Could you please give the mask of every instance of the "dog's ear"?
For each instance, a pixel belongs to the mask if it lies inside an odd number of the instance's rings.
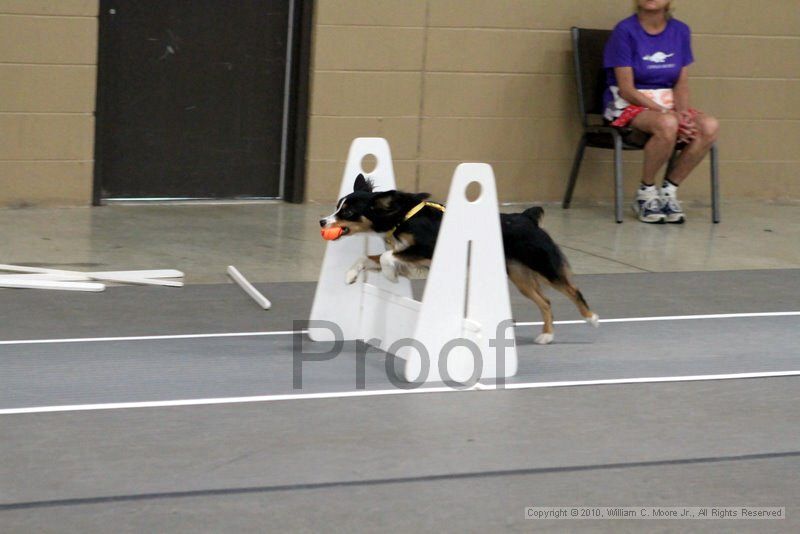
[[[354,184],[354,192],[359,191],[372,192],[374,185],[372,180],[366,178],[360,173],[356,178]]]
[[[374,194],[373,199],[373,204],[376,210],[384,212],[390,212],[397,211],[397,208],[395,200],[396,195],[396,191],[392,190],[390,191],[382,192]]]

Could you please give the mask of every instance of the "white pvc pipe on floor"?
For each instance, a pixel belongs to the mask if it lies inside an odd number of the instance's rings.
[[[106,286],[100,283],[84,282],[76,282],[45,280],[34,280],[22,278],[4,278],[0,283],[0,288],[31,289],[40,289],[97,292],[104,291]]]
[[[246,279],[234,266],[227,266],[227,273],[232,279],[238,285],[262,308],[266,310],[271,308],[271,302],[263,295],[251,284]]]

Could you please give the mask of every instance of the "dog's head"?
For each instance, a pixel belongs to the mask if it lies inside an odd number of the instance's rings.
[[[337,227],[342,228],[342,236],[364,232],[385,232],[392,228],[405,213],[403,198],[407,196],[421,199],[426,198],[428,194],[411,195],[393,190],[382,192],[374,192],[372,181],[359,174],[355,180],[352,192],[338,200],[336,212],[319,220],[321,228],[328,228]]]

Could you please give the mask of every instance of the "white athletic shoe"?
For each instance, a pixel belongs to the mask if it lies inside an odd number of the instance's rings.
[[[661,199],[653,187],[653,191],[644,191],[640,189],[637,194],[637,197],[633,204],[633,210],[639,220],[646,223],[657,224],[662,224],[666,221],[666,216],[663,212],[663,208]]]
[[[664,215],[664,220],[671,224],[682,224],[687,219],[683,214],[683,209],[674,194],[672,195],[662,193],[661,202],[661,211]]]

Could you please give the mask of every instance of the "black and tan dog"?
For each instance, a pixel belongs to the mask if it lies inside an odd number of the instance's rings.
[[[362,232],[384,233],[388,250],[382,254],[360,258],[346,274],[347,283],[354,283],[362,270],[379,271],[390,280],[396,281],[398,276],[429,268],[433,254],[445,206],[425,200],[430,196],[425,193],[408,193],[397,191],[374,192],[372,182],[359,173],[355,181],[354,192],[340,199],[333,214],[320,220],[322,228],[342,228],[340,237]],[[520,291],[541,309],[544,323],[542,333],[534,340],[541,345],[553,342],[553,319],[550,302],[542,293],[542,282],[546,283],[567,296],[577,307],[582,317],[591,325],[598,326],[598,316],[592,312],[578,288],[571,282],[568,262],[557,245],[539,225],[544,211],[539,207],[532,207],[521,213],[499,214],[508,276]]]

